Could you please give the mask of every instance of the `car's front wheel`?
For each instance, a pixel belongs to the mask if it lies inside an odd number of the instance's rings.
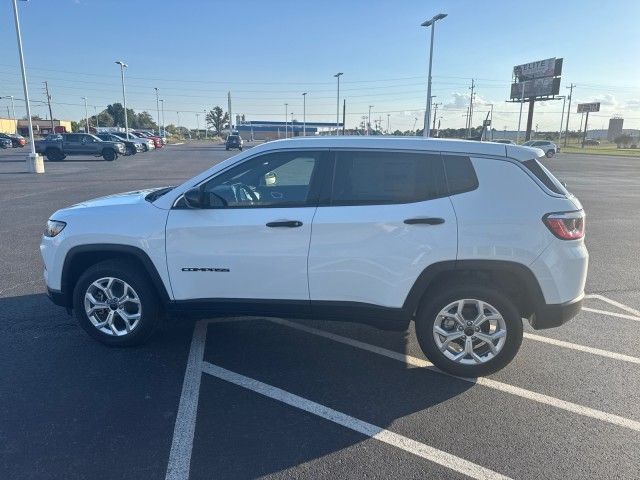
[[[477,284],[460,284],[439,290],[429,297],[419,309],[416,318],[416,333],[420,346],[427,357],[439,368],[446,372],[463,377],[474,377],[486,375],[500,370],[513,359],[520,347],[523,335],[522,320],[518,310],[512,301],[496,287]]]
[[[137,152],[136,148],[133,146],[128,146],[127,145],[126,150],[127,155],[135,155]]]
[[[149,338],[160,322],[160,312],[158,299],[155,291],[147,279],[139,270],[124,262],[116,260],[109,260],[98,263],[86,270],[77,281],[74,291],[74,305],[75,315],[81,327],[94,339],[111,346],[131,346],[141,344]]]
[[[546,152],[546,156],[547,158],[551,158],[555,155],[555,151],[551,149]]]

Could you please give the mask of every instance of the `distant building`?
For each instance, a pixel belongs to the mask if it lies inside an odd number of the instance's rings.
[[[0,118],[0,133],[10,134],[14,134],[17,133],[16,124],[17,123],[15,120],[6,118]]]
[[[238,132],[244,140],[271,140],[285,138],[285,131],[287,138],[303,136],[303,123],[296,120],[287,123],[275,121],[250,121],[247,120],[238,122],[233,130]],[[306,122],[306,136],[315,136],[326,130],[335,130],[336,124],[332,122]],[[342,122],[338,125],[342,129]]]
[[[51,120],[32,120],[32,124],[34,133],[34,136],[44,136],[52,132],[51,124]],[[53,123],[55,133],[64,133],[72,131],[71,125],[71,121],[65,120],[55,120],[54,118]],[[25,136],[29,135],[29,121],[21,119],[17,123],[17,129],[19,134]]]
[[[612,141],[623,133],[623,127],[624,119],[620,117],[614,117],[609,120],[609,125],[608,129],[607,138],[610,141]]]

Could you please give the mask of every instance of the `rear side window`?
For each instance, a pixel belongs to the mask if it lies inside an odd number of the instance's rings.
[[[530,159],[521,163],[552,192],[563,195],[568,195],[568,192],[562,184],[557,180],[553,174],[536,159]]]
[[[331,201],[331,205],[355,205],[407,203],[418,202],[446,195],[446,188],[440,155],[421,153],[373,151],[337,151],[336,156]]]
[[[465,156],[443,155],[444,164],[449,193],[451,195],[457,194],[474,190],[478,187],[478,179],[470,158]]]

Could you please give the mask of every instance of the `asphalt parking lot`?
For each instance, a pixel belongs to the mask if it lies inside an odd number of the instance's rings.
[[[422,355],[412,329],[405,333],[381,331],[350,323],[244,318],[175,322],[164,327],[146,346],[133,349],[110,349],[90,339],[65,312],[45,297],[38,246],[44,225],[52,211],[89,198],[146,187],[176,184],[231,155],[222,145],[194,142],[108,162],[88,157],[73,157],[62,163],[46,163],[46,175],[23,174],[26,149],[0,150],[0,368],[0,479],[90,478],[378,478],[637,478],[640,470],[640,265],[640,158],[560,154],[544,163],[581,199],[587,213],[587,243],[591,257],[584,312],[561,328],[539,332],[527,327],[520,354],[505,370],[479,380],[454,378],[436,371]]]

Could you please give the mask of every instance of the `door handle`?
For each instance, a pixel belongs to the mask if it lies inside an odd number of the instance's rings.
[[[437,225],[442,224],[446,221],[443,218],[433,217],[429,218],[412,218],[404,220],[404,223],[411,225],[416,224]]]
[[[303,224],[303,222],[296,220],[286,220],[284,221],[278,221],[270,222],[265,225],[268,227],[287,227],[292,228],[301,227]]]

